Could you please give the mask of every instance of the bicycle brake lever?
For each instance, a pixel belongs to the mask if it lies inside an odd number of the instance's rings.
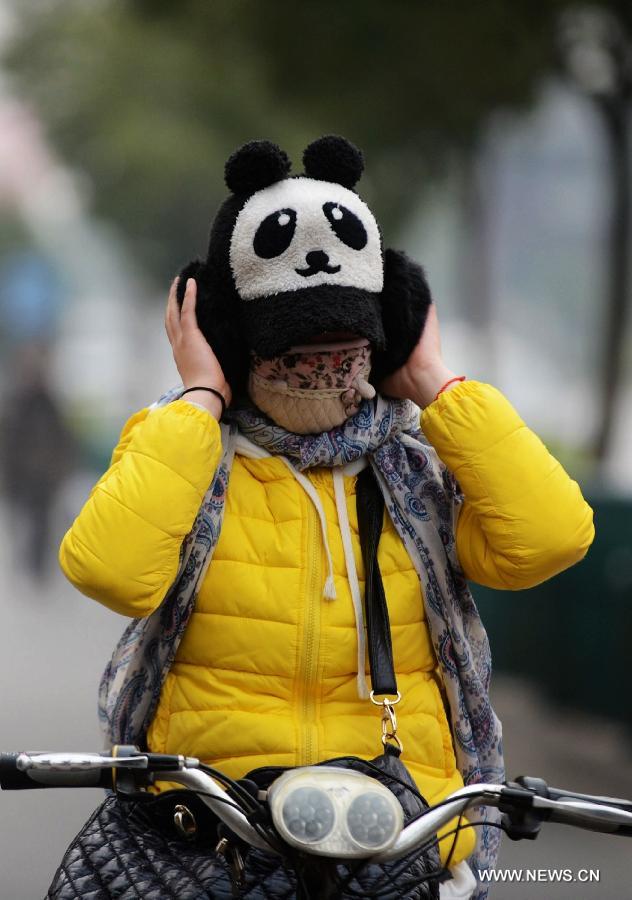
[[[503,814],[501,820],[501,826],[509,838],[515,841],[524,839],[535,840],[539,835],[543,821],[549,818],[549,814],[542,810],[534,811],[533,806],[533,796],[548,797],[548,786],[545,781],[537,777],[525,776],[519,776],[515,782],[508,782],[502,792],[499,808]]]

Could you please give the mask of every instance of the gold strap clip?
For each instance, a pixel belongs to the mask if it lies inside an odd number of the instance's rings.
[[[376,699],[374,691],[371,691],[370,696],[371,702],[382,709],[381,725],[382,729],[382,743],[385,747],[389,742],[393,742],[398,748],[400,752],[403,752],[403,744],[397,734],[397,721],[395,711],[393,707],[401,701],[401,695],[398,690],[395,699],[389,698],[385,696],[381,699]]]

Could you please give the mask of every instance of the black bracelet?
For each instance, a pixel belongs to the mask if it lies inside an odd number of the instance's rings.
[[[221,393],[217,390],[213,388],[206,386],[196,386],[185,389],[180,396],[181,397],[190,392],[198,390],[207,391],[211,393],[219,399],[221,403],[222,409],[220,419],[223,418],[226,412],[226,403],[225,399]]]

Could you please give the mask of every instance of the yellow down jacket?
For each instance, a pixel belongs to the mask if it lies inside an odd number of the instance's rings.
[[[338,599],[324,600],[325,561],[321,527],[313,504],[279,457],[255,459],[237,455],[231,473],[221,535],[161,697],[147,740],[152,750],[196,756],[237,778],[261,764],[296,766],[350,753],[370,759],[381,751],[379,710],[356,694],[356,631],[330,469],[307,471],[324,507]],[[467,579],[505,590],[531,587],[582,559],[593,538],[592,512],[576,485],[495,387],[469,380],[440,396],[422,412],[422,429],[440,457],[457,478],[465,497],[456,526],[457,551]],[[221,455],[219,426],[209,413],[183,399],[151,411],[141,410],[126,423],[112,461],[62,542],[59,559],[65,575],[80,591],[125,616],[147,616],[161,603],[177,572],[181,542],[190,529]],[[417,575],[393,525],[386,515],[378,555],[390,612],[397,681],[403,698],[398,710],[399,733],[405,747],[403,759],[429,803],[436,802],[461,785]],[[364,570],[358,541],[354,475],[344,485],[358,577],[363,591]],[[453,863],[467,857],[475,844],[471,829],[460,834]],[[444,859],[451,841],[440,844]]]

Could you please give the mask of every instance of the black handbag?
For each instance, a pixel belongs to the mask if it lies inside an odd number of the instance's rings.
[[[234,836],[194,792],[171,791],[158,795],[142,792],[109,796],[93,814],[66,851],[45,900],[141,900],[220,900],[237,897],[249,900],[284,900],[288,898],[357,898],[380,897],[386,900],[438,900],[440,862],[437,841],[390,864],[374,864],[361,860],[344,863],[290,850],[291,864],[281,856],[248,846]],[[372,696],[397,695],[388,612],[376,555],[385,505],[379,488],[368,467],[358,476],[357,499],[359,529],[366,574],[366,609]],[[321,763],[353,769],[376,778],[393,792],[403,807],[405,824],[428,808],[400,757],[392,705],[385,701],[382,722],[384,752],[370,762],[349,756]],[[249,773],[241,783],[252,791],[265,790],[286,768],[265,766]]]
[[[367,864],[363,861],[344,864],[296,852],[291,863],[277,855],[252,848],[235,838],[195,793],[176,790],[157,795],[144,793],[110,796],[99,806],[68,848],[47,894],[45,900],[113,900],[167,900],[222,900],[236,897],[251,900],[284,900],[297,897],[324,898],[365,898],[378,894],[386,900],[435,900],[438,896],[437,879],[423,880],[440,868],[436,844],[423,854],[416,852],[390,864]],[[393,790],[404,808],[407,823],[427,807],[410,787],[412,783],[395,750],[388,749],[372,762],[348,759],[326,762],[370,774]],[[246,779],[265,789],[284,769],[270,767],[252,771]]]

